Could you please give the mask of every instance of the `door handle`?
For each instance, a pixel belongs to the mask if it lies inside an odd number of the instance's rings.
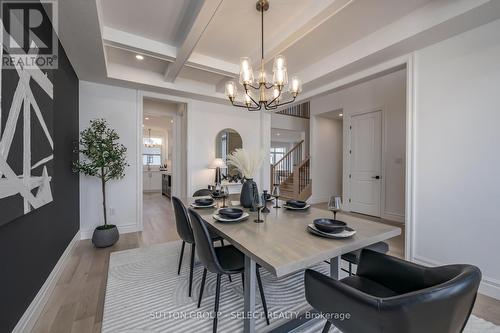
[[[380,179],[380,176],[376,175],[378,176],[372,176],[373,179]]]

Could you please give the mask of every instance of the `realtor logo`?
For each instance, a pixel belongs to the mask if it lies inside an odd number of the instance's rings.
[[[57,11],[57,2],[53,0],[27,1],[2,1],[1,11],[2,25],[2,43],[3,47],[2,58],[2,69],[13,69],[20,66],[24,68],[55,69],[58,65]]]

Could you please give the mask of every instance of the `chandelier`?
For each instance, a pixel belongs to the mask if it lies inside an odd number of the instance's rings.
[[[302,90],[301,80],[297,76],[293,76],[289,83],[287,70],[286,59],[283,55],[276,56],[274,60],[272,82],[269,82],[264,67],[264,12],[269,9],[269,0],[258,0],[256,4],[256,8],[261,14],[261,55],[260,70],[257,75],[257,80],[254,79],[254,75],[252,67],[252,60],[248,57],[242,57],[240,63],[239,84],[244,87],[243,101],[237,101],[238,93],[237,84],[233,81],[228,81],[225,86],[225,94],[234,106],[246,108],[250,111],[257,111],[263,108],[266,110],[274,110],[281,106],[294,102],[297,96]],[[287,101],[281,101],[287,91],[291,95]]]

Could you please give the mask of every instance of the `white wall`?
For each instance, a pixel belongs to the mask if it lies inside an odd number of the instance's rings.
[[[343,140],[342,135],[342,121],[320,116],[311,116],[310,122],[311,126],[311,168],[312,196],[308,201],[312,203],[327,202],[332,195],[338,195],[342,193],[342,144]]]
[[[289,130],[297,132],[303,132],[305,136],[304,139],[305,148],[306,148],[305,154],[309,156],[310,148],[310,120],[302,118],[290,116],[285,115],[276,113],[271,113],[271,127],[274,129],[280,129]],[[273,137],[273,141],[279,141],[279,140]]]
[[[343,140],[344,144],[343,155],[343,198],[349,198],[348,168],[349,162],[349,132],[350,118],[353,114],[379,110],[383,111],[383,145],[382,158],[383,162],[382,187],[382,217],[392,220],[404,222],[405,192],[405,159],[406,97],[406,69],[398,71],[327,95],[311,99],[311,116],[323,114],[335,110],[342,109],[344,121],[343,128]],[[311,128],[311,148],[314,141],[313,137],[320,135],[322,135]],[[321,155],[318,160],[311,163],[325,163]],[[344,200],[345,205],[348,210],[348,200]],[[315,154],[311,154],[314,159]]]
[[[493,22],[416,52],[414,65],[415,71],[416,111],[415,134],[416,138],[415,191],[414,258],[420,261],[435,264],[456,263],[473,263],[481,268],[483,275],[482,291],[500,299],[500,264],[497,256],[500,251],[500,214],[498,209],[500,202],[500,88],[500,20]]]
[[[217,134],[223,129],[230,128],[235,130],[241,135],[244,149],[255,150],[261,150],[261,139],[260,112],[250,112],[229,106],[192,100],[188,105],[188,193],[192,194],[196,189],[205,188],[214,182],[214,169],[208,169],[208,165],[212,162],[215,157],[215,142]],[[259,190],[262,190],[260,183],[262,179],[261,175],[257,175],[255,179],[259,186]],[[264,162],[262,168],[268,168],[268,163]]]
[[[130,165],[125,169],[125,178],[121,180],[113,180],[108,182],[107,191],[108,223],[117,225],[121,232],[136,231],[138,210],[136,204],[139,197],[137,189],[137,137],[140,133],[137,114],[137,92],[133,90],[102,85],[80,81],[79,112],[79,118],[80,130],[88,128],[90,120],[97,118],[105,118],[110,126],[116,130],[120,137],[120,141],[127,149],[127,161]],[[101,185],[97,178],[81,175],[80,180],[80,227],[82,238],[88,238],[92,236],[93,229],[98,225],[103,224]]]

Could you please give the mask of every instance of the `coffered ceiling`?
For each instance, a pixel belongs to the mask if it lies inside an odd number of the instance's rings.
[[[158,91],[176,95],[225,102],[223,91],[225,81],[239,74],[239,57],[250,56],[255,63],[260,59],[260,15],[255,8],[255,0],[65,0],[60,3],[60,23],[59,34],[80,78],[84,80],[98,81]],[[402,55],[429,44],[500,17],[500,1],[490,0],[270,0],[270,8],[265,14],[265,59],[268,67],[277,54],[287,55],[289,74],[298,74],[303,78],[305,96],[309,96],[321,86],[361,70]],[[138,60],[135,55],[141,55],[144,59]],[[456,25],[458,19],[462,24]]]

